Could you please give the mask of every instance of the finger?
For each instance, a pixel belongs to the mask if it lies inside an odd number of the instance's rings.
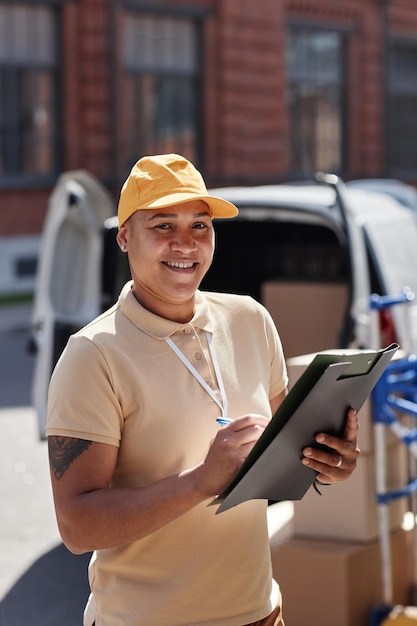
[[[356,412],[351,408],[348,412],[343,438],[337,437],[323,433],[319,433],[315,438],[317,442],[323,444],[340,452],[346,447],[346,443],[356,448],[358,444],[359,421]]]
[[[254,444],[260,438],[264,431],[264,427],[258,424],[252,424],[238,430],[234,430],[230,429],[230,436],[232,436],[236,446],[245,446],[249,444]]]
[[[343,439],[344,439],[353,443],[356,444],[358,436],[359,430],[359,421],[355,410],[352,408],[348,411],[346,424]]]
[[[356,436],[353,440],[345,439],[347,438],[342,439],[338,437],[331,435],[320,433],[315,438],[317,442],[325,446],[335,452],[344,456],[355,456],[355,453],[359,451],[358,443]]]
[[[219,416],[216,420],[219,426],[215,437],[211,444],[216,443],[216,448],[220,448],[224,450],[232,450],[244,445],[257,441],[264,431],[271,419],[259,414],[252,413],[233,418],[223,416]]]
[[[332,484],[340,481],[350,476],[352,469],[347,468],[344,467],[345,463],[343,459],[340,455],[337,455],[335,465],[329,466],[327,463],[323,463],[311,458],[304,457],[301,462],[317,472],[317,478],[321,483]],[[340,463],[340,457],[342,460]]]
[[[264,430],[268,424],[270,420],[264,416],[257,414],[250,414],[242,416],[235,419],[231,420],[229,424],[226,424],[224,430],[229,429],[234,432],[238,432],[247,428],[253,427],[257,427]]]
[[[337,452],[330,453],[322,451],[309,447],[303,450],[304,457],[302,460],[305,465],[308,465],[319,471],[323,471],[330,468],[340,469],[344,463],[345,467],[350,464],[348,458],[343,456]]]
[[[338,482],[349,477],[357,466],[357,462],[360,452],[358,448],[353,448],[353,445],[346,442],[346,454],[336,451],[329,453],[313,448],[307,448],[302,452],[306,455],[302,459],[302,463],[318,472],[318,480],[322,482]]]
[[[227,425],[219,428],[215,438],[218,446],[225,450],[236,450],[245,446],[253,446],[263,433],[265,429],[264,422],[257,417],[241,420],[238,418],[232,421]]]

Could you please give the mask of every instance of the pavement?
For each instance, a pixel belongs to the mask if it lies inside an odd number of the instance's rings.
[[[0,626],[80,626],[82,622],[82,613],[88,593],[87,570],[89,555],[73,556],[62,544],[57,527],[50,484],[46,442],[39,439],[35,412],[31,406],[30,400],[34,358],[27,350],[31,309],[28,305],[14,307],[2,305],[0,309],[0,561]]]
[[[35,359],[27,350],[30,323],[31,307],[27,305],[14,307],[2,305],[0,309],[0,596],[0,626],[81,626],[83,611],[88,594],[87,568],[90,554],[73,556],[62,544],[56,522],[50,483],[46,441],[39,439],[36,415],[31,403],[31,388]],[[270,536],[285,538],[291,531],[293,511],[291,502],[270,506],[269,517]]]

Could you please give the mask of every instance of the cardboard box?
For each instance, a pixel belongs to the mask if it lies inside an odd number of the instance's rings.
[[[271,541],[271,553],[274,577],[280,585],[283,596],[283,617],[287,626],[369,626],[372,611],[383,603],[382,582],[379,542],[373,542],[367,545],[348,542],[317,540],[307,540],[293,537],[282,543],[275,544],[272,536]],[[395,603],[408,604],[412,581],[412,531],[399,531],[391,535],[393,590],[393,599]]]
[[[349,479],[338,484],[320,488],[321,497],[311,488],[301,500],[294,502],[294,516],[293,521],[294,535],[302,537],[318,537],[326,539],[336,539],[361,542],[369,542],[377,539],[379,535],[375,477],[375,455],[363,453],[359,458],[357,467]],[[407,456],[405,447],[397,441],[387,449],[387,486],[389,490],[403,488],[407,483]],[[388,506],[389,518],[389,528],[392,530],[401,528],[404,516],[408,509],[407,497],[391,501]]]
[[[261,301],[269,311],[276,325],[281,338],[286,359],[297,355],[333,348],[338,345],[340,333],[345,323],[345,315],[348,297],[347,285],[341,284],[311,283],[267,281],[261,285]]]

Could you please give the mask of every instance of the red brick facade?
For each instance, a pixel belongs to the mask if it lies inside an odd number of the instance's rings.
[[[285,47],[290,22],[345,29],[348,34],[347,65],[346,178],[386,176],[386,133],[384,83],[384,60],[387,23],[390,35],[417,38],[417,1],[413,0],[183,0],[165,0],[146,4],[208,10],[203,20],[202,38],[204,65],[202,69],[203,139],[202,153],[205,177],[210,185],[241,183],[250,184],[279,181],[289,176],[290,127],[288,110]],[[122,1],[100,0],[73,0],[62,4],[60,9],[62,133],[60,140],[63,170],[87,169],[104,181],[115,196],[124,175],[117,157],[123,123],[118,98],[122,96],[118,63],[118,29],[125,9]],[[22,190],[17,187],[0,190],[0,235],[37,233],[41,230],[50,189]]]

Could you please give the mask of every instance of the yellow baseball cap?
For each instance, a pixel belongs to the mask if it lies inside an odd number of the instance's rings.
[[[140,159],[133,167],[122,188],[118,206],[118,215],[119,227],[135,212],[142,209],[154,209],[166,207],[198,199],[204,200],[210,208],[211,216],[215,218],[230,218],[238,215],[238,210],[235,205],[221,198],[209,195],[201,174],[187,159],[177,154],[164,154],[152,156],[146,156]]]

